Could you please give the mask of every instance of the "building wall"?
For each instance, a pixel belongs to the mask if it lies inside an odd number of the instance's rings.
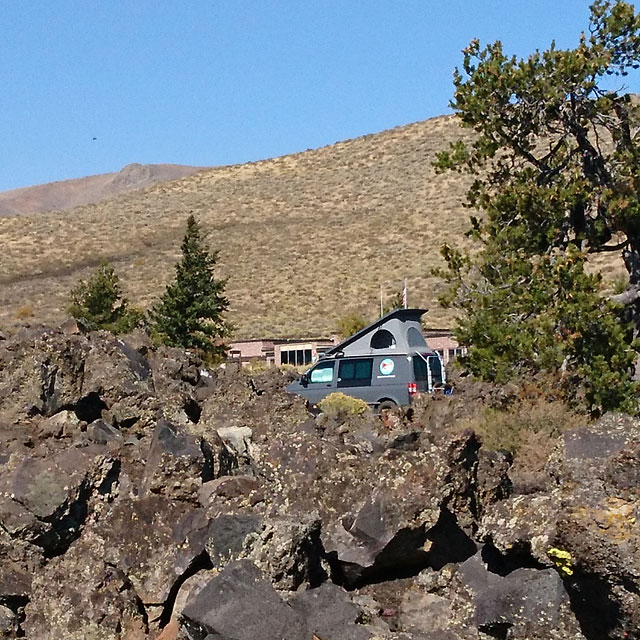
[[[230,343],[229,348],[230,359],[242,362],[248,362],[252,360],[261,360],[273,363],[279,366],[283,363],[283,350],[289,353],[296,352],[296,363],[300,358],[300,351],[303,355],[300,365],[309,364],[316,361],[321,353],[334,346],[337,341],[328,339],[304,340],[256,340],[237,341]],[[427,329],[425,336],[428,346],[440,354],[445,365],[455,357],[466,353],[466,348],[460,346],[449,332],[443,331],[431,332]],[[285,357],[286,364],[290,363],[291,358]],[[308,361],[308,351],[311,357]]]
[[[241,362],[248,362],[256,359],[274,363],[279,366],[283,363],[283,351],[288,352],[285,357],[286,365],[290,363],[291,358],[289,354],[296,353],[295,361],[300,360],[300,365],[309,364],[316,361],[320,353],[334,345],[334,341],[327,339],[319,339],[317,340],[256,340],[236,341],[229,344],[229,356],[231,360],[237,360]]]

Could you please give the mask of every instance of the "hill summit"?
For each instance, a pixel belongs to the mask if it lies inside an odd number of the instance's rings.
[[[175,179],[192,174],[200,170],[200,167],[170,164],[147,164],[131,163],[122,168],[119,172],[102,174],[27,187],[0,192],[0,217],[66,209],[95,202],[113,197],[121,193],[150,186],[157,183]]]

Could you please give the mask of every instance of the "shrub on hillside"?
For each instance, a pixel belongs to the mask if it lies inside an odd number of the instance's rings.
[[[554,440],[565,431],[583,426],[588,420],[584,414],[576,413],[561,400],[556,399],[550,400],[540,397],[519,399],[504,408],[484,407],[476,417],[463,420],[459,426],[473,429],[481,438],[484,446],[491,450],[504,450],[517,455],[526,450],[530,453],[532,443],[536,443],[535,449],[548,453],[548,448],[544,444]]]
[[[345,339],[353,335],[370,324],[368,320],[359,312],[349,312],[339,318],[336,325],[336,330],[341,338]]]

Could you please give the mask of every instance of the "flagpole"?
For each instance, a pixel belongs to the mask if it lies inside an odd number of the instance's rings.
[[[406,310],[407,308],[407,280],[406,277],[404,281],[403,296],[403,306]]]
[[[383,292],[382,283],[380,286],[380,317],[384,316],[383,315]]]

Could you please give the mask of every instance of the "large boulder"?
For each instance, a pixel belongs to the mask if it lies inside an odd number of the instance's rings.
[[[583,630],[589,638],[612,637],[640,626],[640,539],[640,495],[638,491],[638,469],[640,465],[640,420],[611,414],[589,426],[569,431],[562,436],[546,468],[552,490],[515,496],[494,504],[484,515],[479,531],[479,538],[495,547],[499,555],[497,562],[510,569],[529,566],[555,567],[562,577]]]
[[[246,559],[228,564],[218,576],[214,577],[183,610],[180,619],[191,640],[204,640],[208,637],[233,640],[309,640],[310,636],[304,618],[282,600],[273,587],[262,575],[258,568]]]

